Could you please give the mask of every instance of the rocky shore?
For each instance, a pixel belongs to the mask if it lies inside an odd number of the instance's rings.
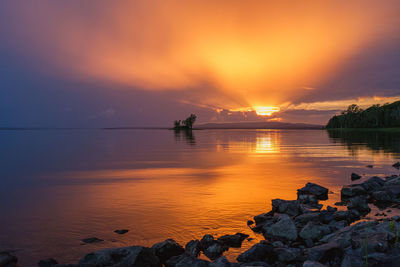
[[[328,189],[313,183],[307,183],[304,187],[297,190],[297,200],[272,199],[272,211],[254,216],[254,220],[250,220],[246,223],[255,232],[263,235],[265,239],[245,251],[237,257],[237,262],[230,262],[222,255],[230,248],[238,248],[250,236],[240,233],[225,235],[216,238],[211,235],[204,235],[200,240],[191,240],[183,247],[171,238],[150,247],[136,246],[104,249],[84,255],[77,264],[60,264],[54,259],[43,260],[38,263],[39,267],[84,266],[95,266],[182,267],[186,266],[211,267],[260,266],[302,266],[306,267],[333,266],[349,267],[356,266],[400,266],[400,216],[394,216],[390,217],[383,213],[375,215],[384,215],[384,218],[367,220],[365,216],[371,212],[370,205],[374,205],[380,209],[398,209],[400,205],[400,175],[394,175],[383,177],[371,177],[360,183],[343,186],[341,190],[341,201],[334,204],[340,208],[328,206],[324,208],[320,201],[328,199]],[[8,267],[17,266],[18,259],[10,252],[0,252],[0,267]],[[362,179],[358,175],[353,173],[350,179],[355,180]],[[200,253],[206,256],[209,260],[199,258]],[[96,241],[101,239],[90,238],[85,241]],[[115,230],[122,234],[129,230]]]

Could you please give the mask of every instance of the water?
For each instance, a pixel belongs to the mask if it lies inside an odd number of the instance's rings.
[[[396,133],[342,133],[317,130],[206,130],[194,131],[192,135],[180,134],[165,130],[37,130],[32,131],[0,131],[1,186],[0,191],[0,250],[7,249],[15,250],[21,266],[32,266],[42,259],[53,257],[62,263],[75,262],[86,253],[102,248],[133,245],[150,245],[168,238],[173,238],[183,245],[191,239],[200,239],[205,233],[217,236],[241,232],[249,234],[254,240],[244,242],[242,249],[231,249],[225,254],[232,259],[262,238],[251,231],[245,223],[254,216],[270,210],[272,198],[296,199],[296,189],[310,181],[326,186],[333,192],[326,204],[332,204],[340,199],[339,191],[342,185],[349,184],[351,171],[369,176],[399,173],[391,165],[400,158],[400,135]],[[101,243],[82,245],[81,239],[93,236],[104,239]],[[116,229],[130,229],[126,235],[118,235],[112,232]],[[374,164],[372,169],[364,166]]]

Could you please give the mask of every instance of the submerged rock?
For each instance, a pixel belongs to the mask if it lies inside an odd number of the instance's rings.
[[[114,231],[116,233],[121,235],[126,233],[130,231],[127,229],[118,229]]]
[[[91,253],[86,254],[78,263],[82,265],[99,266],[137,266],[158,267],[162,266],[158,258],[154,253],[152,249],[140,246],[133,246],[129,247],[115,248],[101,250]]]
[[[85,243],[95,243],[105,241],[96,237],[90,237],[88,238],[82,239],[81,241]]]
[[[171,257],[179,255],[184,253],[185,251],[182,246],[178,244],[175,240],[171,239],[167,239],[167,240],[154,244],[151,249],[152,249],[155,255],[159,258],[162,263],[166,262]]]
[[[318,185],[314,183],[307,183],[305,187],[302,188],[297,190],[298,191],[297,194],[299,195],[297,196],[306,194],[307,195],[314,195],[320,200],[326,200],[328,197],[328,189],[322,186]]]

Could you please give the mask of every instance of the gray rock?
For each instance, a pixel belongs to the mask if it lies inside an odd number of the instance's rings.
[[[295,260],[296,260],[296,258],[300,256],[301,252],[301,250],[297,248],[276,248],[275,247],[274,252],[277,256],[277,257],[280,262],[291,262]]]
[[[185,253],[190,256],[195,257],[196,257],[200,254],[201,248],[201,244],[199,240],[190,240],[185,246]]]
[[[237,233],[234,235],[225,235],[218,238],[218,241],[222,242],[225,245],[229,247],[234,247],[238,248],[241,247],[242,243],[245,239],[249,237],[249,235],[241,233]]]
[[[350,185],[342,187],[341,192],[341,197],[345,199],[348,198],[360,195],[364,195],[368,193],[367,192],[361,185]]]
[[[308,260],[304,262],[302,266],[303,267],[327,267],[327,266],[318,262],[314,261],[312,261]]]
[[[227,250],[227,247],[224,246],[217,242],[214,242],[213,244],[209,246],[205,249],[203,249],[204,255],[206,255],[209,259],[214,260],[220,257],[223,253],[223,252]]]
[[[351,175],[351,179],[352,181],[357,180],[362,178],[363,177],[355,173],[352,173]]]
[[[400,162],[397,162],[393,164],[392,167],[397,168],[395,169],[400,169]]]
[[[314,240],[320,239],[322,235],[322,231],[319,225],[315,225],[314,223],[310,222],[308,222],[304,228],[301,231],[299,235],[302,239],[307,240],[307,239]]]
[[[214,237],[211,235],[208,234],[204,235],[200,242],[201,246],[202,249],[204,250],[214,243],[215,241]]]
[[[354,209],[361,213],[362,214],[367,214],[371,210],[368,205],[367,200],[368,199],[358,196],[350,199],[350,201],[347,207],[350,210]]]
[[[316,196],[315,195],[301,194],[299,195],[298,196],[298,201],[303,204],[307,204],[311,206],[315,206],[318,205],[318,200]]]
[[[237,261],[242,262],[251,262],[264,261],[268,259],[269,257],[273,256],[273,246],[269,244],[258,243],[246,251],[241,254],[237,257]]]
[[[41,260],[39,261],[38,266],[41,267],[51,267],[58,264],[58,263],[55,259],[51,258],[43,260]],[[2,266],[1,263],[0,266]]]
[[[291,216],[296,216],[302,213],[301,209],[300,204],[298,201],[294,200],[272,199],[272,210],[277,213],[282,213],[287,214]]]
[[[329,243],[328,243],[317,246],[314,247],[309,250],[309,259],[313,261],[321,262],[322,263],[326,263],[339,260],[341,261],[343,257],[344,251],[337,243],[331,242]]]
[[[361,248],[361,251],[368,251],[368,253],[381,252],[386,252],[389,248],[389,237],[388,233],[384,232],[363,232],[365,233],[354,232],[351,238],[352,238],[351,241],[353,249]]]
[[[292,220],[289,216],[285,214],[281,214],[277,223],[274,224],[266,229],[265,230],[265,234],[266,236],[270,236],[276,238],[281,238],[293,241],[296,240],[298,235],[296,226]]]
[[[3,267],[17,267],[17,261],[18,261],[17,257],[10,252],[6,251],[2,251],[1,253],[0,251],[0,266]]]
[[[376,176],[373,176],[366,181],[361,184],[360,184],[366,191],[371,192],[375,191],[380,190],[380,189],[385,183],[386,182],[382,179]]]
[[[311,212],[309,213],[302,214],[298,216],[297,216],[294,218],[295,222],[304,223],[304,224],[310,221],[319,222],[321,218],[321,213],[319,212]]]
[[[91,253],[86,254],[83,258],[80,259],[79,264],[85,265],[83,264],[98,266],[136,266],[161,267],[161,263],[157,257],[154,253],[152,249],[144,247],[138,246],[132,246],[130,247],[114,248],[101,250]]]
[[[182,246],[178,244],[175,240],[171,239],[167,239],[167,240],[154,244],[151,249],[152,249],[155,255],[159,258],[162,263],[164,263],[170,258],[174,256],[177,256],[184,253],[185,251]]]
[[[314,183],[307,183],[305,187],[302,188],[297,190],[298,191],[297,194],[299,195],[297,196],[306,194],[307,195],[315,195],[317,199],[324,200],[326,200],[328,197],[328,189]]]
[[[223,257],[219,257],[218,259],[213,262],[209,264],[209,267],[238,267],[241,265],[237,263],[232,263],[228,261],[226,257],[222,256]]]
[[[187,267],[191,266],[196,267],[208,267],[210,263],[208,261],[185,255],[180,255],[182,256],[176,256],[169,261],[167,262],[166,267]],[[174,262],[173,264],[172,260],[176,261],[176,263]]]
[[[130,231],[127,229],[118,229],[114,231],[116,233],[121,235],[126,233]]]
[[[259,261],[254,262],[244,263],[239,266],[244,267],[253,266],[258,267],[270,267],[270,265],[265,262]]]
[[[386,203],[391,201],[392,200],[390,195],[388,192],[384,191],[376,191],[372,193],[372,196],[375,201],[380,202]]]

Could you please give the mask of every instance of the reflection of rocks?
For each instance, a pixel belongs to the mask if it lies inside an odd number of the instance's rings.
[[[174,132],[174,136],[176,141],[184,140],[190,145],[195,145],[196,141],[195,140],[195,136],[193,132],[193,130],[187,129],[175,129]]]

